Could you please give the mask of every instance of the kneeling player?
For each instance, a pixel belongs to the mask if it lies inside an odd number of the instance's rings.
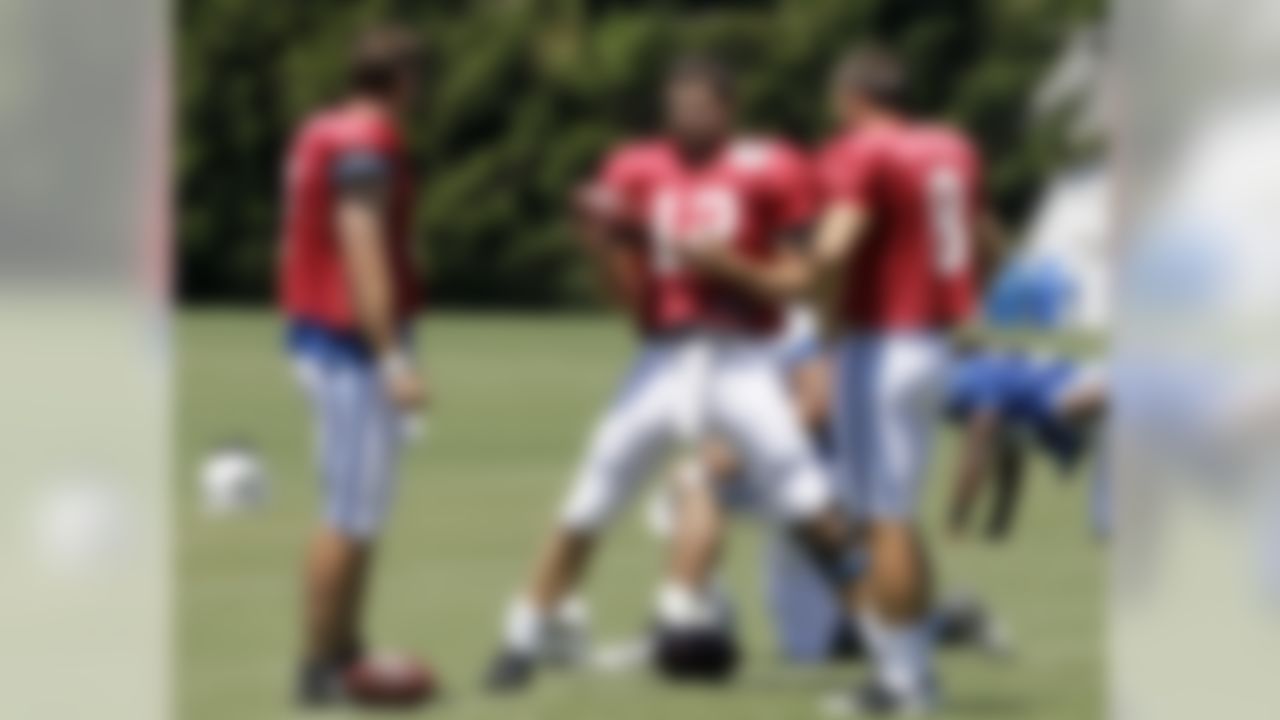
[[[775,368],[769,347],[780,304],[751,287],[724,279],[712,280],[685,264],[690,252],[712,244],[749,262],[785,261],[788,237],[807,223],[812,208],[805,162],[785,143],[733,137],[731,81],[722,67],[699,59],[678,64],[665,89],[666,138],[625,145],[608,160],[601,177],[578,202],[587,248],[605,272],[613,288],[639,316],[645,342],[635,365],[593,436],[558,523],[528,585],[509,610],[501,650],[487,678],[493,690],[517,690],[530,680],[557,607],[580,581],[598,535],[658,462],[680,445],[697,446],[707,436],[723,437],[741,458],[748,477],[789,524],[794,525],[833,582],[845,587],[850,534]],[[659,599],[658,616],[662,625],[698,632],[709,620],[706,566],[676,563]],[[853,585],[847,585],[849,606],[853,608]]]
[[[707,567],[718,562],[728,515],[741,515],[771,521],[771,508],[745,475],[741,459],[725,442],[712,439],[677,465],[669,481],[655,497],[650,518],[653,531],[667,544],[673,567]],[[764,559],[768,578],[768,600],[783,656],[793,662],[819,662],[856,652],[857,632],[829,585],[785,526],[772,534]],[[784,330],[774,342],[773,356],[776,370],[829,478],[829,444],[830,362],[818,332],[815,314],[806,305],[796,305],[790,310]]]

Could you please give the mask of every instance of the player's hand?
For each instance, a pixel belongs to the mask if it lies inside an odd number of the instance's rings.
[[[685,242],[676,244],[676,251],[684,265],[697,272],[713,276],[718,276],[726,274],[726,270],[731,267],[735,258],[727,245],[710,239],[702,238],[692,238]]]
[[[395,352],[381,359],[379,368],[386,393],[396,407],[402,411],[409,412],[420,410],[427,405],[429,397],[426,384],[409,359],[403,353]]]
[[[618,243],[629,244],[642,234],[642,226],[627,211],[622,199],[614,193],[599,185],[587,185],[576,190],[571,197],[572,214],[579,228],[574,237],[590,252],[598,252]]]
[[[576,188],[571,197],[571,208],[579,218],[598,221],[615,219],[622,215],[621,203],[615,195],[599,185],[591,184]]]

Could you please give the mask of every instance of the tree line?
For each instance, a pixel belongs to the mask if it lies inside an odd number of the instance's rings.
[[[831,128],[824,101],[829,64],[842,50],[872,38],[896,48],[911,66],[914,106],[968,128],[987,152],[989,191],[1003,215],[1014,223],[1025,214],[1046,175],[1069,156],[1058,122],[1029,122],[1027,97],[1069,30],[1101,12],[1097,0],[421,0],[297,0],[185,0],[179,8],[178,147],[177,158],[179,275],[183,299],[193,302],[260,302],[272,296],[282,156],[292,130],[305,114],[339,92],[347,47],[358,28],[392,20],[420,29],[432,52],[429,102],[409,131],[423,178],[415,235],[437,305],[559,307],[590,303],[595,298],[589,276],[573,245],[563,210],[567,194],[617,139],[651,128],[655,118],[654,90],[670,59],[688,50],[710,51],[740,69],[741,108],[747,126],[815,143]]]

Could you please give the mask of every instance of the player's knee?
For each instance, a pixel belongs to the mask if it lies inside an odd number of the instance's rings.
[[[869,562],[864,533],[835,503],[828,503],[818,512],[791,523],[791,531],[796,545],[825,581],[841,589],[860,579],[866,574]]]
[[[561,513],[559,520],[559,527],[570,534],[587,536],[596,534],[607,525],[610,514],[607,509],[595,504],[576,503],[570,502]]]
[[[582,535],[594,535],[609,524],[616,513],[620,503],[617,490],[598,475],[586,475],[579,480],[561,510],[559,524],[565,531]]]
[[[359,478],[352,477],[333,484],[326,500],[325,519],[331,529],[354,540],[364,542],[373,540],[382,532],[387,520],[393,486],[392,478]]]
[[[611,423],[608,427],[598,432],[578,473],[571,490],[561,509],[559,521],[563,528],[585,534],[593,534],[607,526],[627,501],[634,487],[643,476],[643,469],[647,466],[642,453],[637,453],[635,447],[636,439],[633,433],[622,433],[619,423]]]
[[[385,513],[381,512],[355,510],[343,507],[337,503],[330,503],[326,519],[328,527],[333,531],[355,542],[362,543],[372,542],[380,535],[385,524]]]
[[[924,543],[917,527],[913,523],[880,521],[873,524],[870,535],[871,566],[873,570],[878,594],[901,603],[910,602],[919,596],[928,581],[929,569]]]
[[[777,495],[777,509],[785,521],[792,524],[799,524],[819,517],[835,504],[835,494],[828,480],[818,469],[808,462],[795,462],[782,472],[780,489]]]

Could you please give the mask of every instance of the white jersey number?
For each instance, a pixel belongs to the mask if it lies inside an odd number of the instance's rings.
[[[682,267],[677,249],[684,242],[706,242],[729,243],[737,235],[741,224],[741,209],[736,195],[725,187],[707,186],[684,191],[673,189],[662,190],[655,198],[651,216],[651,225],[654,248],[652,257],[655,271],[663,276],[680,272]]]
[[[934,247],[935,267],[941,276],[953,276],[965,270],[969,262],[970,231],[967,208],[965,185],[960,174],[953,166],[939,166],[930,172],[928,180],[928,197]]]

